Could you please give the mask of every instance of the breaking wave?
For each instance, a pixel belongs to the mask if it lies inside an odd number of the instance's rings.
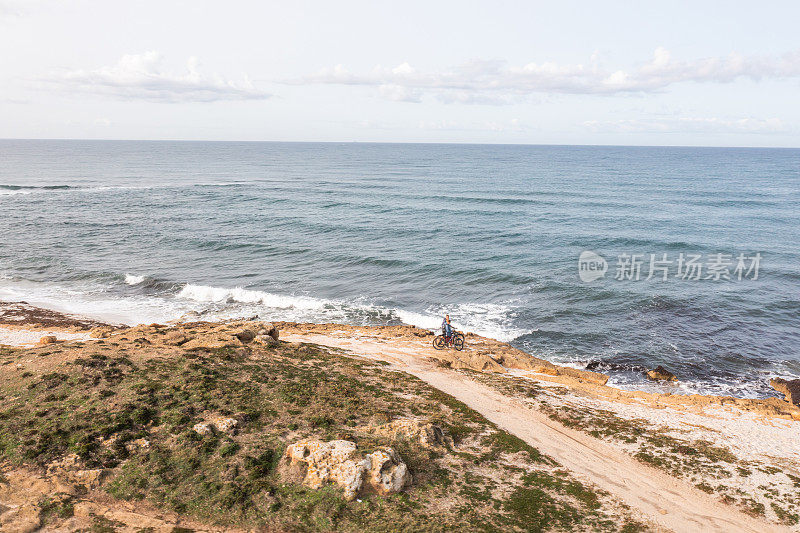
[[[301,296],[285,296],[261,291],[244,289],[240,287],[232,288],[227,288],[199,285],[187,284],[178,293],[176,297],[200,302],[260,304],[270,308],[283,309],[306,309],[311,310],[324,308],[326,304],[325,300]]]
[[[130,274],[126,274],[124,280],[126,284],[131,285],[137,285],[145,281],[145,276],[139,276]]]

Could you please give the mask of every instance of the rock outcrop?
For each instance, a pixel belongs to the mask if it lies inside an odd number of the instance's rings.
[[[47,335],[40,338],[39,344],[44,345],[53,344],[57,342],[58,342],[57,337],[53,335]]]
[[[676,376],[671,372],[665,369],[663,366],[659,365],[654,369],[647,372],[646,374],[649,379],[659,381],[664,381],[677,382],[678,380]]]
[[[783,394],[786,401],[795,405],[800,405],[800,379],[787,380],[780,378],[775,378],[770,380],[770,386],[779,392]]]
[[[345,499],[352,500],[361,494],[375,493],[385,495],[399,492],[411,483],[411,475],[402,460],[392,448],[383,448],[362,456],[358,453],[356,444],[350,441],[338,440],[325,442],[317,440],[304,440],[288,446],[281,460],[280,470],[283,476],[291,481],[298,480],[310,488],[319,488],[326,483],[334,483],[343,488]]]
[[[262,324],[257,333],[258,337],[268,336],[277,341],[279,340],[279,331],[277,327],[271,323],[262,323]]]
[[[249,329],[243,329],[243,330],[233,335],[238,339],[238,340],[245,344],[251,342],[256,337],[256,333]]]
[[[180,330],[174,330],[176,331],[171,331],[165,334],[162,339],[165,344],[173,346],[180,346],[184,344],[190,340],[188,336],[184,332]]]
[[[546,361],[540,360],[530,365],[530,367],[522,367],[525,369],[529,369],[536,373],[552,376],[559,376],[571,378],[583,382],[599,385],[605,385],[609,379],[608,375],[601,373],[588,370],[582,370],[564,366],[558,366]]]
[[[218,417],[209,421],[197,423],[192,428],[197,434],[205,435],[213,432],[214,430],[225,433],[229,433],[234,432],[239,422],[235,418],[225,417]]]
[[[98,487],[105,473],[104,469],[85,469],[81,460],[76,454],[70,454],[57,461],[50,463],[47,467],[47,474],[52,477],[57,477],[72,483],[84,486],[88,489],[94,489]]]
[[[109,327],[101,326],[90,329],[90,337],[97,339],[102,339],[110,337],[113,332],[113,328]]]
[[[443,431],[441,427],[425,420],[421,420],[406,418],[401,418],[383,425],[364,428],[365,432],[387,437],[394,441],[400,441],[404,440],[417,443],[429,448],[446,446],[453,447],[453,439]]]

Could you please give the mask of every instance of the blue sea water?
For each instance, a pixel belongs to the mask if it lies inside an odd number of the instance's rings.
[[[458,328],[508,341],[530,353],[574,366],[597,368],[612,375],[612,385],[652,390],[641,372],[660,363],[682,378],[677,391],[759,397],[773,394],[766,381],[774,375],[800,378],[800,150],[780,149],[396,144],[244,143],[2,140],[0,148],[0,300],[19,300],[114,321],[132,323],[172,320],[194,310],[210,320],[232,317],[380,324],[405,322],[434,329],[448,312]],[[719,253],[731,255],[730,280],[681,279],[673,262],[668,279],[647,278],[650,253],[673,260],[696,253],[704,264]],[[587,284],[578,275],[578,256],[589,249],[608,261],[606,276]],[[614,279],[620,254],[642,255],[641,279]],[[738,280],[734,269],[739,253],[750,259],[760,253],[759,269]]]

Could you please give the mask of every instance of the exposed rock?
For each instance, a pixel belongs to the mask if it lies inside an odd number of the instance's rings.
[[[96,327],[91,329],[89,334],[91,338],[102,339],[110,337],[113,331],[113,329],[109,327]]]
[[[507,371],[502,365],[487,355],[482,355],[466,353],[466,354],[459,353],[458,355],[454,355],[450,366],[455,369],[465,369],[478,370],[484,372],[492,372],[503,373]]]
[[[137,502],[109,499],[97,491],[87,492],[85,488],[78,489],[58,476],[22,468],[10,468],[7,463],[2,465],[3,480],[0,484],[0,532],[5,533],[30,533],[35,531],[62,532],[96,531],[112,529],[104,526],[98,529],[98,520],[110,521],[115,531],[125,532],[148,531],[167,533],[177,531],[217,532],[223,529],[212,527],[205,527],[169,511],[159,511]]]
[[[256,335],[251,329],[245,329],[235,334],[235,337],[243,343],[248,343],[252,341],[256,336]]]
[[[297,479],[310,488],[320,488],[324,483],[332,482],[343,488],[345,500],[353,500],[360,494],[377,493],[383,495],[399,492],[411,482],[411,476],[406,466],[392,448],[384,448],[363,456],[358,455],[355,443],[349,441],[337,440],[326,442],[315,440],[304,440],[291,445],[287,448],[282,460],[281,469],[284,476],[293,479]]]
[[[192,429],[197,433],[201,435],[205,435],[213,432],[213,424],[206,422],[201,422],[203,423],[198,423],[194,425]]]
[[[213,420],[212,423],[219,431],[224,432],[231,432],[237,427],[238,423],[236,419],[228,417],[221,417]]]
[[[666,381],[677,382],[677,377],[672,373],[664,368],[663,366],[659,365],[655,369],[651,370],[646,373],[649,379],[654,380]]]
[[[397,453],[391,448],[377,450],[365,457],[369,462],[365,475],[364,483],[368,489],[373,490],[381,495],[387,495],[397,493],[403,490],[411,481],[411,475]]]
[[[388,437],[392,440],[406,440],[418,443],[427,447],[453,446],[453,442],[451,437],[445,434],[441,427],[430,422],[422,420],[403,418],[376,427],[366,428],[367,432]]]
[[[0,301],[0,324],[16,326],[24,326],[31,325],[43,328],[66,328],[87,331],[95,327],[109,325],[97,321],[78,316],[40,308],[31,305],[24,301],[14,302]]]
[[[538,364],[533,366],[532,370],[537,373],[552,376],[563,376],[594,384],[605,385],[609,378],[608,375],[587,370],[583,370],[562,366],[557,366],[551,363],[543,362],[543,364]]]
[[[280,343],[274,337],[267,335],[258,335],[255,340],[260,343],[269,346],[274,346]]]
[[[407,327],[412,331],[410,333],[415,336],[420,337],[424,337],[433,336],[434,334],[433,332],[427,329],[421,328],[412,325]]]
[[[58,461],[54,461],[47,466],[47,472],[49,476],[54,476],[75,484],[82,485],[89,489],[97,488],[100,484],[105,473],[104,469],[83,469],[83,463],[77,454],[70,454]]]
[[[555,376],[559,375],[559,371],[555,365],[538,365],[533,368],[534,372],[542,374]]]
[[[583,381],[600,385],[605,385],[609,379],[608,375],[602,373],[585,370],[582,370],[564,366],[558,366],[557,371],[558,375],[568,376]]]
[[[777,391],[783,394],[786,401],[796,405],[800,405],[800,379],[787,380],[780,378],[775,378],[770,380],[770,385]]]
[[[149,440],[145,438],[139,438],[126,443],[125,446],[128,452],[134,452],[140,450],[145,450],[150,448],[151,444]]]
[[[191,339],[185,335],[183,331],[179,330],[174,330],[176,331],[171,331],[165,334],[162,339],[165,344],[170,345],[176,346],[180,346],[184,344]]]
[[[0,529],[5,533],[31,533],[40,529],[41,523],[41,511],[39,507],[33,503],[26,503],[10,511],[3,513],[0,517]]]
[[[274,324],[270,323],[262,323],[258,331],[258,336],[267,336],[272,337],[275,341],[279,341],[279,330]]]
[[[52,335],[47,335],[40,338],[39,344],[44,345],[52,344],[58,342],[58,340],[56,336]]]
[[[238,424],[236,419],[228,417],[217,417],[210,421],[198,423],[193,426],[193,430],[199,434],[204,435],[211,433],[216,429],[217,431],[226,433],[233,432]]]

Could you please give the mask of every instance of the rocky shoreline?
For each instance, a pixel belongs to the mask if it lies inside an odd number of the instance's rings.
[[[549,380],[595,396],[621,402],[642,401],[658,406],[701,409],[708,407],[729,405],[764,416],[800,420],[800,379],[787,380],[780,377],[770,379],[770,385],[782,398],[748,399],[714,395],[658,393],[624,390],[605,385],[610,377],[604,373],[558,365],[522,351],[507,343],[466,332],[467,349],[461,352],[451,350],[433,351],[429,355],[445,367],[499,373],[529,371],[539,379]],[[70,334],[87,333],[93,337],[116,330],[140,328],[115,325],[30,305],[26,302],[0,302],[0,328],[37,332],[44,331],[56,334],[45,336],[58,338],[58,331]],[[406,325],[390,326],[358,326],[335,323],[302,323],[279,321],[273,323],[276,330],[291,334],[328,334],[376,337],[395,340],[432,339],[433,333],[429,330]],[[226,333],[219,332],[242,327],[246,329],[247,321],[232,320],[218,323],[180,322],[171,324],[172,335],[179,338],[186,337],[187,347],[207,346],[219,347],[227,342]],[[673,373],[660,366],[646,373],[649,379],[661,381],[678,381]],[[183,332],[199,324],[207,324],[209,331],[202,338],[190,339]],[[260,332],[253,331],[254,338]]]

